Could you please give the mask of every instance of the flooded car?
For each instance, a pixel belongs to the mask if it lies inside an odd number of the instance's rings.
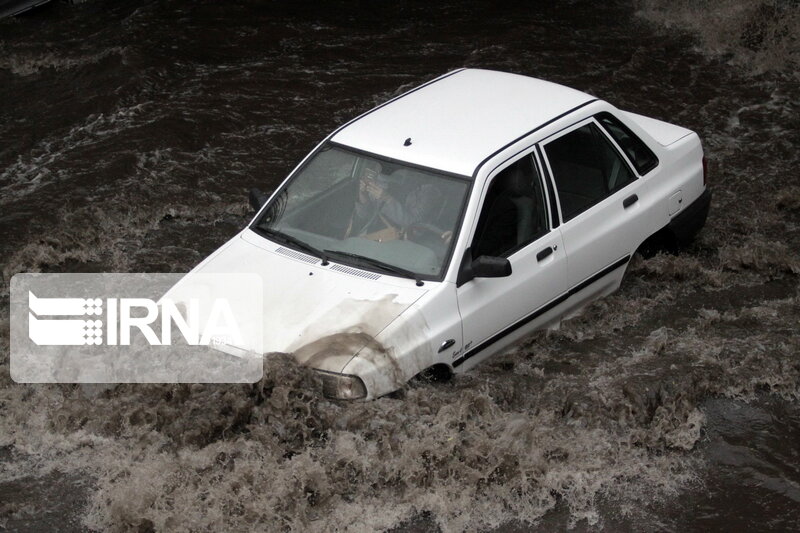
[[[264,279],[264,352],[286,352],[321,374],[325,395],[342,399],[371,399],[395,391],[419,373],[432,370],[463,372],[535,330],[552,326],[592,301],[617,290],[633,253],[654,243],[685,245],[704,224],[710,202],[701,143],[694,131],[617,109],[610,103],[564,86],[519,75],[466,68],[439,77],[365,113],[328,135],[269,197],[250,195],[258,212],[250,225],[197,266],[192,272],[258,273]]]

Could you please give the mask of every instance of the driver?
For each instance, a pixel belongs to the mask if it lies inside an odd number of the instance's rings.
[[[354,210],[346,236],[359,236],[379,241],[383,241],[410,237],[409,228],[415,234],[422,230],[432,232],[446,243],[450,240],[453,232],[443,232],[429,223],[443,200],[443,194],[434,184],[419,184],[408,194],[403,205],[388,192],[388,179],[382,172],[383,168],[379,161],[366,161],[360,171],[357,196]]]
[[[380,241],[400,238],[400,232],[399,228],[403,226],[406,216],[404,209],[400,203],[388,193],[388,180],[382,173],[382,166],[380,162],[367,160],[364,164],[359,175],[358,189],[354,209],[346,236],[361,236]]]

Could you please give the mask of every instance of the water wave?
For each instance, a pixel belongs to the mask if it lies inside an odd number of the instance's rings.
[[[638,15],[670,29],[675,28],[688,31],[695,35],[703,51],[708,54],[725,58],[733,64],[740,65],[753,74],[776,72],[800,79],[800,4],[792,0],[721,0],[713,2],[699,2],[692,0],[638,0]]]
[[[110,47],[96,53],[72,56],[66,56],[50,51],[37,53],[33,52],[13,52],[0,48],[0,69],[7,70],[18,76],[28,76],[38,73],[44,69],[67,70],[93,63],[97,63],[112,55],[120,55],[124,53],[124,47]]]

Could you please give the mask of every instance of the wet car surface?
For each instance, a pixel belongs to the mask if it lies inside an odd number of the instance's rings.
[[[684,128],[620,110],[590,95],[546,81],[489,70],[461,69],[427,82],[351,120],[323,140],[264,203],[252,224],[198,265],[192,273],[256,273],[264,279],[265,352],[292,352],[301,363],[322,372],[323,390],[339,399],[377,398],[398,389],[415,376],[430,371],[462,372],[535,330],[554,327],[592,301],[616,290],[633,254],[655,242],[686,246],[705,223],[710,203],[705,161],[698,135]],[[360,313],[342,312],[351,307],[361,307]]]

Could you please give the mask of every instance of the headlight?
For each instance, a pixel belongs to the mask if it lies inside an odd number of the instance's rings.
[[[362,380],[356,376],[333,373],[317,370],[322,379],[323,395],[329,398],[338,399],[353,400],[367,397],[367,390]]]

